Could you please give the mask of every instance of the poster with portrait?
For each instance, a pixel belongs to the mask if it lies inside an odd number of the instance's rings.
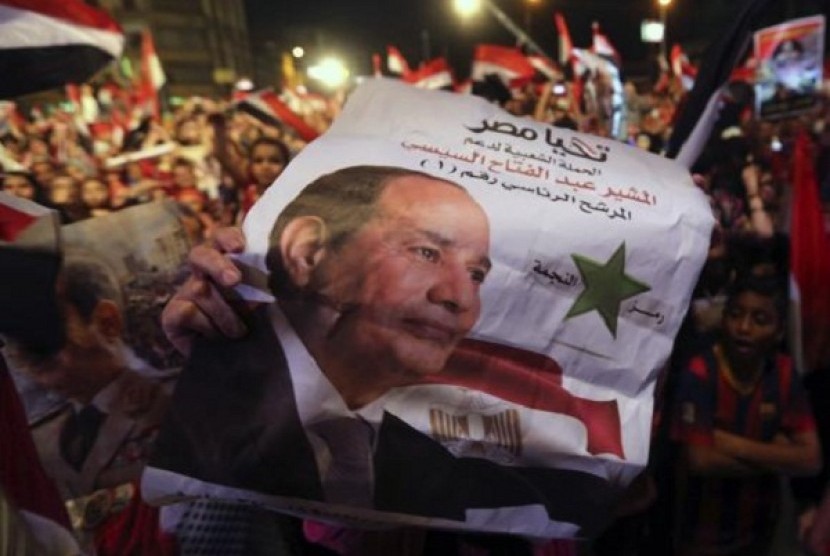
[[[756,89],[756,110],[760,118],[773,119],[786,117],[809,110],[817,105],[818,99],[817,95],[822,87],[825,26],[825,16],[817,15],[789,21],[757,31],[754,36],[754,56],[757,61]]]
[[[248,251],[239,259],[246,284],[239,292],[256,303],[247,315],[248,334],[241,339],[198,344],[184,372],[142,485],[144,498],[160,504],[197,496],[244,500],[292,514],[365,527],[406,524],[461,530],[507,532],[541,538],[591,536],[610,518],[615,499],[647,462],[655,378],[667,359],[705,256],[713,221],[706,200],[680,165],[625,145],[515,117],[481,99],[375,79],[356,88],[331,130],[300,153],[252,210],[244,225]]]
[[[60,254],[55,274],[33,294],[30,288],[20,288],[16,305],[28,308],[40,301],[55,307],[50,314],[35,311],[23,318],[45,328],[54,327],[56,340],[48,347],[33,344],[24,336],[12,333],[4,338],[3,352],[25,407],[32,439],[43,467],[65,501],[71,523],[86,544],[100,525],[129,505],[167,409],[182,359],[161,333],[159,317],[166,302],[184,278],[186,257],[191,245],[180,212],[173,202],[146,204],[52,229],[54,250]],[[31,239],[39,226],[37,220],[16,236],[17,240]]]
[[[160,202],[133,207],[104,216],[84,220],[55,228],[56,247],[62,253],[78,253],[101,260],[117,283],[121,300],[125,342],[128,347],[131,366],[154,378],[165,377],[177,373],[184,360],[166,339],[160,329],[159,320],[162,309],[186,274],[185,262],[191,243],[186,230],[186,225],[174,203]],[[65,397],[38,385],[24,372],[13,367],[12,372],[30,421],[36,424],[49,417],[66,405]],[[31,228],[26,231],[28,238],[37,228]]]

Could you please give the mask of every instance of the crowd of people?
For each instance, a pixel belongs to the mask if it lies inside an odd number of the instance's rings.
[[[102,554],[128,554],[112,531],[146,527],[145,544],[130,545],[134,553],[235,554],[419,553],[498,554],[768,554],[787,545],[787,538],[816,554],[830,553],[819,526],[823,479],[789,486],[789,477],[819,474],[829,446],[827,419],[816,402],[825,394],[829,361],[811,360],[809,369],[796,369],[791,356],[799,355],[795,339],[788,335],[788,243],[793,185],[792,152],[799,137],[807,137],[822,199],[830,202],[830,102],[825,96],[811,112],[769,122],[755,118],[750,85],[736,81],[727,88],[719,121],[693,171],[695,183],[708,195],[716,221],[708,258],[659,392],[650,465],[618,507],[616,522],[593,543],[556,542],[535,548],[510,539],[386,532],[355,539],[355,533],[220,502],[194,502],[179,508],[175,519],[139,503],[137,479],[169,399],[170,380],[147,381],[142,375],[124,371],[121,350],[123,298],[94,264],[67,256],[58,303],[70,343],[56,370],[11,340],[3,350],[11,368],[27,368],[44,389],[55,391],[71,403],[45,425],[32,423],[34,434],[62,440],[39,458],[65,501],[84,499],[83,508],[68,507],[84,544]],[[227,241],[220,229],[239,225],[247,212],[305,144],[292,126],[255,117],[230,100],[193,98],[157,117],[117,98],[103,85],[85,85],[82,102],[36,107],[5,102],[0,127],[2,191],[57,210],[63,225],[98,218],[135,205],[165,201],[176,203],[194,246]],[[675,117],[686,92],[680,79],[667,75],[656,84],[625,84],[621,109],[607,102],[602,78],[581,83],[540,81],[486,95],[515,115],[587,133],[614,138],[659,155],[666,150]],[[113,415],[132,425],[115,458],[124,460],[104,478],[86,470],[96,456],[93,440],[66,431],[115,422]],[[306,124],[323,133],[340,108],[335,100],[295,105]],[[90,502],[89,495],[111,487],[106,512]],[[185,347],[192,338],[171,327],[173,344]],[[794,504],[792,523],[782,523],[781,502]],[[236,323],[217,323],[223,335],[238,336]],[[622,131],[612,132],[614,117],[621,117]],[[119,519],[119,527],[96,529]]]

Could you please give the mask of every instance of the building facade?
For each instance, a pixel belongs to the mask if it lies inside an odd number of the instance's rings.
[[[167,91],[170,96],[214,96],[227,94],[238,79],[252,76],[254,70],[243,0],[87,0],[87,2],[107,10],[122,26],[127,36],[126,56],[132,60],[135,68],[140,57],[141,33],[146,27],[151,30],[157,53],[167,78]]]

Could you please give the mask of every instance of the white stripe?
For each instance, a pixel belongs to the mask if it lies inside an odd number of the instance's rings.
[[[425,77],[415,82],[415,86],[427,89],[437,89],[452,85],[452,79],[448,71],[443,71],[426,77]]]
[[[506,77],[510,80],[514,79],[522,75],[520,72],[514,71],[504,66],[489,62],[481,61],[474,61],[471,74],[471,79],[478,81],[482,80],[489,74],[495,74]]]
[[[121,55],[124,43],[124,36],[119,33],[73,24],[56,18],[43,15],[30,11],[0,5],[0,49],[46,47],[51,46],[90,45],[105,51],[115,58]]]

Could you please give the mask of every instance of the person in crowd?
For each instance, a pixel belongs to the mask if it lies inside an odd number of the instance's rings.
[[[32,201],[42,204],[48,202],[44,195],[40,186],[35,181],[32,175],[26,171],[5,171],[2,176],[2,190],[11,195]]]
[[[109,190],[105,183],[100,179],[96,177],[91,177],[81,181],[80,195],[80,199],[85,209],[91,217],[102,216],[112,212],[112,207]]]
[[[59,211],[62,223],[70,223],[79,221],[88,218],[89,214],[82,203],[80,193],[80,188],[78,182],[68,174],[63,172],[55,175],[49,183],[48,190],[48,196],[50,204]]]
[[[676,536],[677,550],[680,555],[734,554],[739,555],[764,554],[770,547],[777,517],[780,476],[816,474],[821,465],[820,447],[810,407],[790,359],[777,351],[785,330],[786,295],[777,277],[754,273],[738,279],[730,292],[723,318],[721,337],[714,345],[691,358],[678,380],[674,398],[672,435],[682,446],[682,470],[679,475],[680,501]]]
[[[267,188],[271,186],[289,162],[290,156],[289,150],[280,140],[268,137],[259,138],[251,145],[248,163],[248,169],[252,182],[246,186],[241,195],[241,217],[246,214]]]

